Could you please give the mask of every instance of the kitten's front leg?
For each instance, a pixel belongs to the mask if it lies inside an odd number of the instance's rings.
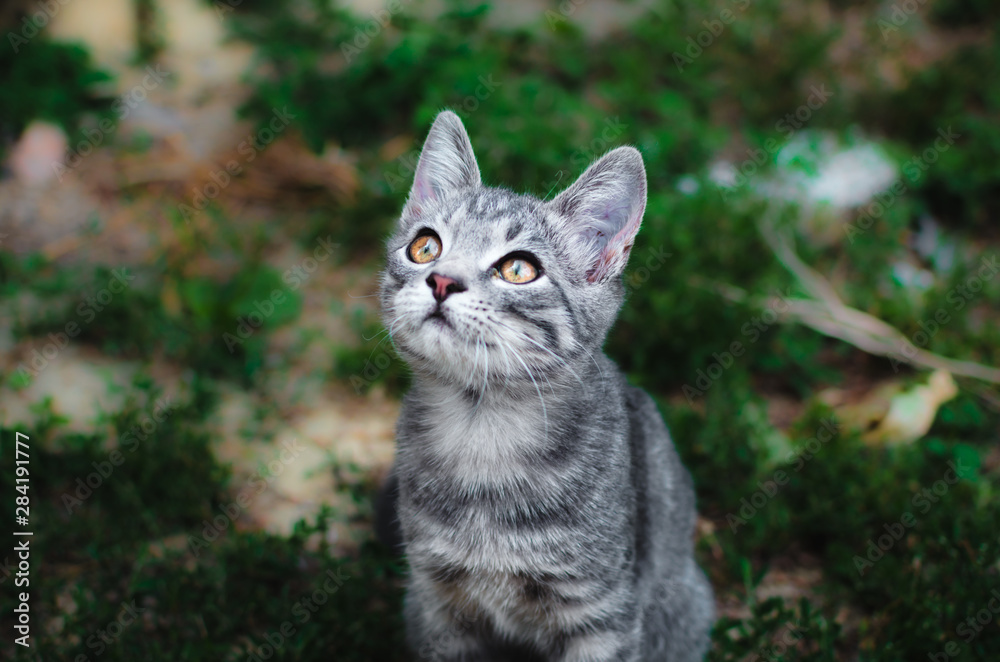
[[[481,662],[488,659],[488,653],[480,640],[469,631],[460,622],[454,621],[450,622],[441,621],[426,629],[421,635],[422,640],[414,645],[418,660],[430,662]]]
[[[472,622],[456,617],[451,608],[430,592],[412,586],[406,598],[405,613],[411,647],[416,651],[418,660],[429,662],[479,662],[488,659],[487,651]]]
[[[640,640],[639,635],[608,630],[577,635],[569,639],[565,645],[563,654],[558,658],[561,662],[638,662],[640,658]]]
[[[466,634],[458,635],[445,629],[440,631],[432,631],[428,633],[423,642],[416,648],[418,660],[430,662],[482,662],[489,659],[486,649],[475,639]]]

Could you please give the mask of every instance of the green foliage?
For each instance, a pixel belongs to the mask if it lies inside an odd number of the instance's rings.
[[[146,269],[94,267],[59,268],[33,255],[22,259],[0,252],[0,290],[8,295],[32,293],[48,301],[38,316],[15,319],[15,335],[48,338],[48,334],[65,334],[71,341],[93,344],[109,355],[133,358],[150,356],[154,351],[197,367],[205,374],[249,380],[262,366],[268,333],[298,317],[302,307],[301,295],[284,281],[281,274],[259,263],[247,262],[240,271],[223,280],[182,276],[163,264]],[[177,298],[176,310],[166,308],[164,299],[173,295]],[[168,283],[176,287],[168,293]],[[282,297],[271,296],[276,290]]]
[[[0,139],[15,140],[29,122],[36,119],[44,119],[61,125],[68,133],[73,144],[80,136],[78,131],[84,118],[90,116],[98,120],[110,117],[111,99],[97,91],[98,86],[111,80],[108,74],[95,68],[87,51],[81,46],[50,41],[40,34],[17,49],[10,47],[0,48],[0,70],[3,74],[3,82],[0,86]]]
[[[994,38],[982,43],[962,46],[933,66],[913,71],[907,85],[898,91],[876,90],[859,98],[857,112],[866,124],[902,141],[908,151],[907,159],[924,157],[926,165],[919,166],[926,173],[918,185],[918,198],[936,217],[952,223],[985,229],[1000,210],[1000,199],[996,186],[1000,169],[994,157],[1000,146],[1000,89],[994,81],[1000,80],[1000,46]],[[950,130],[958,135],[953,145],[941,149],[942,143],[935,143],[941,130]]]
[[[209,385],[196,381],[190,404],[176,403],[164,419],[134,445],[128,436],[138,422],[150,420],[151,404],[130,406],[113,419],[119,457],[103,438],[64,433],[54,428],[43,434],[33,431],[31,444],[32,556],[34,567],[31,586],[33,623],[58,622],[57,630],[33,635],[31,650],[11,646],[10,659],[134,659],[243,660],[251,651],[266,656],[266,647],[281,638],[278,660],[314,659],[319,650],[345,660],[402,660],[400,565],[385,549],[367,544],[355,557],[335,557],[324,542],[317,547],[308,540],[327,540],[329,512],[313,523],[301,522],[289,538],[242,531],[230,521],[204,546],[190,543],[223,514],[232,497],[226,492],[227,471],[214,461],[209,438],[199,425],[214,401]],[[16,592],[5,590],[0,598],[0,625],[11,631]],[[148,382],[131,392],[152,403],[159,395]],[[13,471],[0,472],[0,492],[14,493]],[[6,458],[14,429],[0,428]]]
[[[133,0],[136,19],[136,42],[137,60],[141,62],[150,62],[161,52],[165,45],[160,29],[160,20],[156,0]]]
[[[409,373],[406,364],[396,351],[385,329],[378,323],[367,315],[363,309],[356,309],[350,319],[352,328],[358,337],[367,341],[356,347],[339,347],[335,353],[334,375],[342,380],[346,380],[358,395],[366,393],[376,384],[384,384],[391,393],[400,396],[409,384]]]
[[[994,24],[1000,17],[996,4],[987,0],[945,0],[933,4],[931,17],[944,26],[953,27],[962,27],[969,26],[980,27]]]
[[[721,523],[716,540],[730,562],[729,572],[738,577],[747,558],[756,566],[782,554],[791,546],[819,555],[834,592],[850,594],[855,605],[881,613],[878,627],[869,635],[880,645],[907,651],[936,650],[965,632],[958,627],[980,610],[1000,584],[994,566],[1000,559],[1000,549],[991,524],[1000,513],[993,493],[996,484],[980,475],[981,452],[961,441],[931,437],[919,446],[884,451],[868,448],[852,435],[818,435],[831,413],[817,410],[805,418],[793,434],[794,451],[776,467],[764,462],[759,431],[720,397],[709,396],[708,407],[714,407],[713,417],[703,419],[683,410],[675,411],[671,422],[680,447],[698,482],[702,513]],[[985,635],[963,653],[971,661],[979,652],[1000,650],[1000,639]],[[983,416],[968,400],[951,405],[951,411],[963,412],[960,422]],[[956,574],[970,578],[959,604],[952,599]],[[745,402],[752,397],[731,390],[725,397]],[[956,413],[945,413],[943,427],[954,425]],[[904,653],[900,659],[912,659],[912,653]]]
[[[708,659],[713,662],[737,661],[749,659],[813,662],[838,660],[834,646],[840,631],[840,626],[834,622],[830,622],[814,610],[807,600],[801,599],[797,610],[786,607],[780,598],[772,598],[752,606],[752,617],[744,619],[722,618],[716,625],[714,639],[716,645]]]
[[[747,617],[721,619],[714,632],[712,660],[913,660],[958,644],[955,660],[995,659],[1000,639],[992,625],[967,640],[968,624],[1000,588],[997,491],[995,391],[963,380],[959,397],[942,406],[929,433],[915,444],[886,448],[865,443],[816,400],[828,386],[906,377],[894,365],[773,315],[784,300],[806,295],[759,235],[758,221],[773,211],[754,188],[778,172],[775,153],[801,130],[828,129],[847,145],[862,133],[882,137],[906,187],[866,231],[855,233],[826,209],[778,208],[777,225],[795,239],[801,259],[832,280],[845,301],[899,328],[916,346],[956,358],[1000,366],[1000,278],[974,280],[997,250],[991,220],[1000,210],[996,153],[1000,150],[1000,57],[992,3],[951,0],[930,7],[930,28],[977,25],[986,35],[907,75],[898,87],[843,72],[831,54],[848,10],[882,16],[871,0],[811,1],[794,10],[777,0],[724,4],[660,1],[627,31],[598,39],[583,34],[572,13],[543,14],[528,28],[496,28],[487,8],[454,2],[434,20],[410,7],[383,24],[321,1],[244,3],[210,3],[237,35],[258,48],[245,115],[262,123],[286,105],[311,149],[345,148],[355,162],[361,190],[341,207],[310,210],[304,230],[288,230],[302,246],[333,232],[355,266],[377,254],[409,188],[419,144],[433,115],[446,106],[459,112],[471,133],[485,179],[550,199],[606,149],[630,143],[642,150],[649,178],[648,206],[626,277],[627,300],[606,348],[634,381],[656,394],[698,491],[699,512],[715,529],[699,541],[699,553],[721,597],[746,603]],[[231,529],[197,555],[186,544],[225,503],[227,470],[214,462],[202,423],[212,406],[211,378],[254,383],[269,376],[264,360],[269,332],[298,318],[304,301],[261,256],[272,236],[253,236],[217,217],[213,237],[192,236],[183,253],[134,270],[135,284],[113,298],[74,340],[118,357],[165,356],[198,374],[196,402],[177,411],[83,504],[68,514],[62,496],[109,456],[106,437],[64,433],[50,403],[40,403],[38,435],[55,440],[53,450],[37,450],[38,544],[51,574],[34,595],[40,620],[63,624],[37,651],[44,659],[70,659],[87,649],[87,637],[120,616],[122,600],[136,599],[149,615],[105,651],[102,659],[246,659],[291,619],[296,631],[282,643],[274,659],[403,660],[400,562],[370,543],[350,558],[335,558],[321,542],[338,513],[325,513],[286,538]],[[4,135],[13,136],[33,117],[51,118],[71,130],[107,105],[91,91],[102,79],[79,49],[52,44],[39,37],[16,58],[0,53],[11,84],[0,90]],[[43,338],[87,317],[77,307],[110,283],[116,265],[69,266],[0,252],[0,299],[38,298],[41,312],[13,317],[15,338]],[[347,311],[361,344],[337,348],[329,371],[361,394],[377,383],[396,395],[406,388],[407,371],[369,311]],[[813,559],[823,573],[799,604],[755,597],[770,570],[799,557]],[[942,222],[957,259],[917,256],[912,248],[916,221],[928,213]],[[233,269],[215,277],[188,274],[184,264],[202,250],[232,257]],[[755,169],[746,185],[730,190],[713,183],[712,163],[721,158]],[[351,575],[307,620],[295,616],[329,571]],[[911,179],[905,166],[949,126],[961,136]],[[141,421],[149,405],[140,397],[108,420],[118,437]],[[367,519],[372,485],[335,471]],[[819,85],[829,96],[801,125],[786,125]],[[771,422],[774,400],[804,406],[780,432]],[[927,270],[934,279],[921,289],[899,278],[901,263]],[[923,18],[878,45],[892,52]],[[807,174],[818,164],[803,156],[792,165]],[[870,43],[874,70],[889,61]],[[283,304],[263,304],[276,289],[287,294]],[[947,479],[951,466],[968,467],[955,482]],[[2,594],[0,613],[11,614],[11,596]],[[0,472],[0,490],[10,490],[10,474]],[[258,329],[248,318],[269,311]],[[720,22],[725,7],[736,20]]]

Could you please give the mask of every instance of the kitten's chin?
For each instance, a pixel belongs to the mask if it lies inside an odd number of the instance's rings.
[[[403,356],[413,368],[446,382],[465,384],[471,379],[482,382],[488,361],[475,350],[476,344],[459,331],[447,314],[432,314],[426,316],[417,328],[397,338],[398,346]]]
[[[445,328],[454,331],[454,326],[442,310],[435,310],[428,314],[423,321],[423,325],[429,325],[438,329]]]

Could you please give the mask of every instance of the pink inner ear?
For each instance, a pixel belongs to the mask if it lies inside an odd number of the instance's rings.
[[[588,282],[594,283],[602,279],[617,266],[623,270],[644,214],[645,202],[644,200],[630,216],[628,220],[621,230],[608,240],[602,249],[595,264],[587,273]]]
[[[435,199],[435,194],[433,188],[419,170],[419,167],[415,177],[413,191],[415,195],[415,199],[414,202],[423,202]]]

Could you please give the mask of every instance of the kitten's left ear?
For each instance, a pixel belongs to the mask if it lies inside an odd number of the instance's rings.
[[[645,171],[641,155],[635,148],[624,146],[610,151],[594,163],[568,188],[547,204],[565,219],[579,258],[586,264],[588,281],[594,283],[620,276],[624,270],[645,209],[647,188]]]
[[[446,110],[438,114],[430,130],[419,157],[413,184],[407,202],[407,207],[414,211],[419,211],[420,206],[428,202],[439,200],[452,191],[481,184],[481,177],[468,135],[460,119],[455,113]]]

